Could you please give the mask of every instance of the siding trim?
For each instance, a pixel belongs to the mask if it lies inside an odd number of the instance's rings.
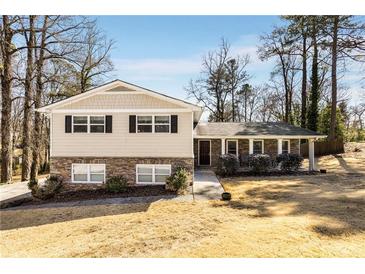
[[[192,112],[192,111],[188,109],[172,108],[164,108],[146,109],[148,108],[142,109],[135,109],[131,108],[133,109],[62,109],[54,110],[51,112],[56,113],[127,113],[142,112],[140,113],[149,112],[170,113],[174,113],[178,112],[179,113],[188,113]]]

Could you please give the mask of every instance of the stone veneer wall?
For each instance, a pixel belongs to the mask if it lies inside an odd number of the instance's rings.
[[[191,184],[194,168],[193,158],[144,158],[120,157],[122,158],[114,157],[51,157],[50,168],[50,173],[53,175],[61,175],[65,178],[65,182],[71,182],[72,163],[83,163],[106,164],[106,179],[112,176],[121,175],[125,176],[130,184],[136,184],[136,164],[171,164],[171,170],[173,174],[177,167],[185,167],[191,174],[189,180]]]
[[[299,154],[300,154],[300,150],[299,139],[291,139],[290,142],[290,153]]]
[[[271,157],[275,157],[278,153],[278,141],[275,139],[265,139],[264,142],[264,153],[270,155]]]

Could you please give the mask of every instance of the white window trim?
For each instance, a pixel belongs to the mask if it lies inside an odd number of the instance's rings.
[[[264,140],[260,139],[254,139],[252,144],[253,154],[255,154],[254,147],[254,142],[259,142],[259,140],[262,144],[261,154],[264,154],[264,150],[265,152],[264,147]]]
[[[105,134],[106,132],[106,115],[84,115],[80,114],[80,115],[72,115],[71,122],[72,133],[75,134]],[[104,132],[90,132],[90,126],[93,125],[102,125],[100,124],[91,124],[90,118],[91,116],[94,117],[103,117],[104,119]],[[75,124],[76,125],[86,125],[87,127],[87,132],[74,132],[74,116],[76,117],[85,116],[87,117],[87,124]]]
[[[94,164],[76,163],[72,163],[71,176],[72,183],[103,183],[105,182],[106,172],[106,165],[104,164]],[[102,165],[104,169],[104,177],[103,181],[91,181],[90,178],[91,176],[90,169],[91,171],[90,166],[93,165]],[[75,181],[74,178],[74,165],[86,165],[87,167],[87,181]],[[102,173],[98,173],[96,174],[100,174]]]
[[[236,157],[238,157],[238,140],[227,139],[226,142],[226,152],[224,153],[228,154],[228,143],[231,142],[235,142],[236,144]]]
[[[283,138],[282,143],[284,142],[288,142],[288,155],[290,152],[290,139],[284,139]],[[283,144],[282,146],[282,154],[283,152]]]
[[[211,144],[211,140],[209,139],[202,139],[200,140],[199,138],[198,143],[198,165],[201,166],[211,166],[211,149],[212,145]],[[210,157],[210,164],[208,165],[201,165],[200,162],[200,142],[203,141],[209,141],[210,149],[210,153],[209,151]]]
[[[171,132],[171,115],[161,114],[138,114],[140,115],[136,115],[136,133],[141,134],[152,134],[150,133],[157,134],[170,134]],[[155,116],[168,116],[169,118],[169,131],[167,132],[155,132],[155,125],[166,125],[168,124],[156,123],[155,122]],[[138,121],[138,117],[140,117],[141,116],[151,116],[152,118],[152,123],[150,124],[139,124]],[[138,125],[152,125],[152,132],[138,132]]]
[[[136,164],[136,184],[147,185],[165,185],[165,183],[163,182],[156,182],[155,179],[155,171],[156,167],[167,167],[169,168],[169,172],[168,176],[172,175],[171,174],[171,165],[167,164]],[[138,172],[138,168],[141,167],[152,168],[152,178],[152,182],[139,182],[138,180],[138,176],[141,175],[151,175],[151,174],[144,173],[140,174]]]

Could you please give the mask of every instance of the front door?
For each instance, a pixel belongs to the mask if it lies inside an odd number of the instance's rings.
[[[210,165],[210,141],[208,140],[199,140],[199,165],[208,166]]]

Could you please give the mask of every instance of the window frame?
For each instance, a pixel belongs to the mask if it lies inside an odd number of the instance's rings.
[[[141,134],[146,134],[150,133],[157,134],[170,134],[171,132],[171,115],[161,114],[138,114],[140,115],[136,115],[136,133]],[[138,118],[142,116],[150,116],[152,119],[152,123],[150,124],[142,124],[138,123]],[[139,132],[138,130],[138,126],[140,125],[151,125],[152,127],[152,131],[150,132]],[[165,116],[169,118],[169,123],[155,123],[155,117],[157,116]],[[155,127],[157,125],[168,125],[169,127],[169,131],[167,132],[156,132]]]
[[[226,142],[226,154],[231,154],[236,156],[237,158],[238,156],[238,140],[236,139],[227,139]],[[228,149],[229,151],[228,143],[230,142],[235,142],[236,146],[236,152],[235,154],[229,153]]]
[[[167,183],[163,182],[156,182],[156,167],[168,167],[170,173],[165,175],[170,176],[171,174],[171,164],[136,164],[136,184],[147,185],[163,185]],[[152,182],[139,182],[138,177],[140,175],[152,175]],[[152,168],[152,174],[142,173],[138,173],[138,168],[141,167],[147,167]]]
[[[93,164],[81,163],[72,163],[71,176],[71,182],[74,183],[104,183],[106,180],[106,164],[92,163]],[[77,165],[82,165],[87,166],[87,180],[85,181],[75,181],[74,178],[74,166],[76,166]],[[103,166],[103,171],[104,169],[103,176],[103,181],[92,181],[90,180],[91,176],[91,167],[92,165],[96,165]],[[103,174],[101,173],[92,173],[95,174]]]
[[[252,153],[255,154],[264,154],[264,140],[262,139],[254,139],[252,143]],[[257,142],[261,142],[262,146],[261,144],[261,152],[259,153],[255,153],[254,147],[254,143]]]
[[[281,153],[284,154],[283,145],[284,142],[288,142],[288,149],[287,154],[290,154],[290,139],[283,139],[282,142],[282,148]]]
[[[105,134],[106,132],[106,115],[83,115],[79,114],[81,115],[72,115],[71,123],[72,123],[71,127],[73,135],[74,133],[77,134]],[[104,123],[103,122],[104,130],[103,132],[92,132],[90,131],[91,125],[102,125],[100,124],[91,124],[91,118],[89,117],[103,117]],[[75,132],[74,129],[74,125],[86,125],[84,124],[74,124],[74,117],[87,117],[87,122],[86,127],[87,125],[87,132]]]

